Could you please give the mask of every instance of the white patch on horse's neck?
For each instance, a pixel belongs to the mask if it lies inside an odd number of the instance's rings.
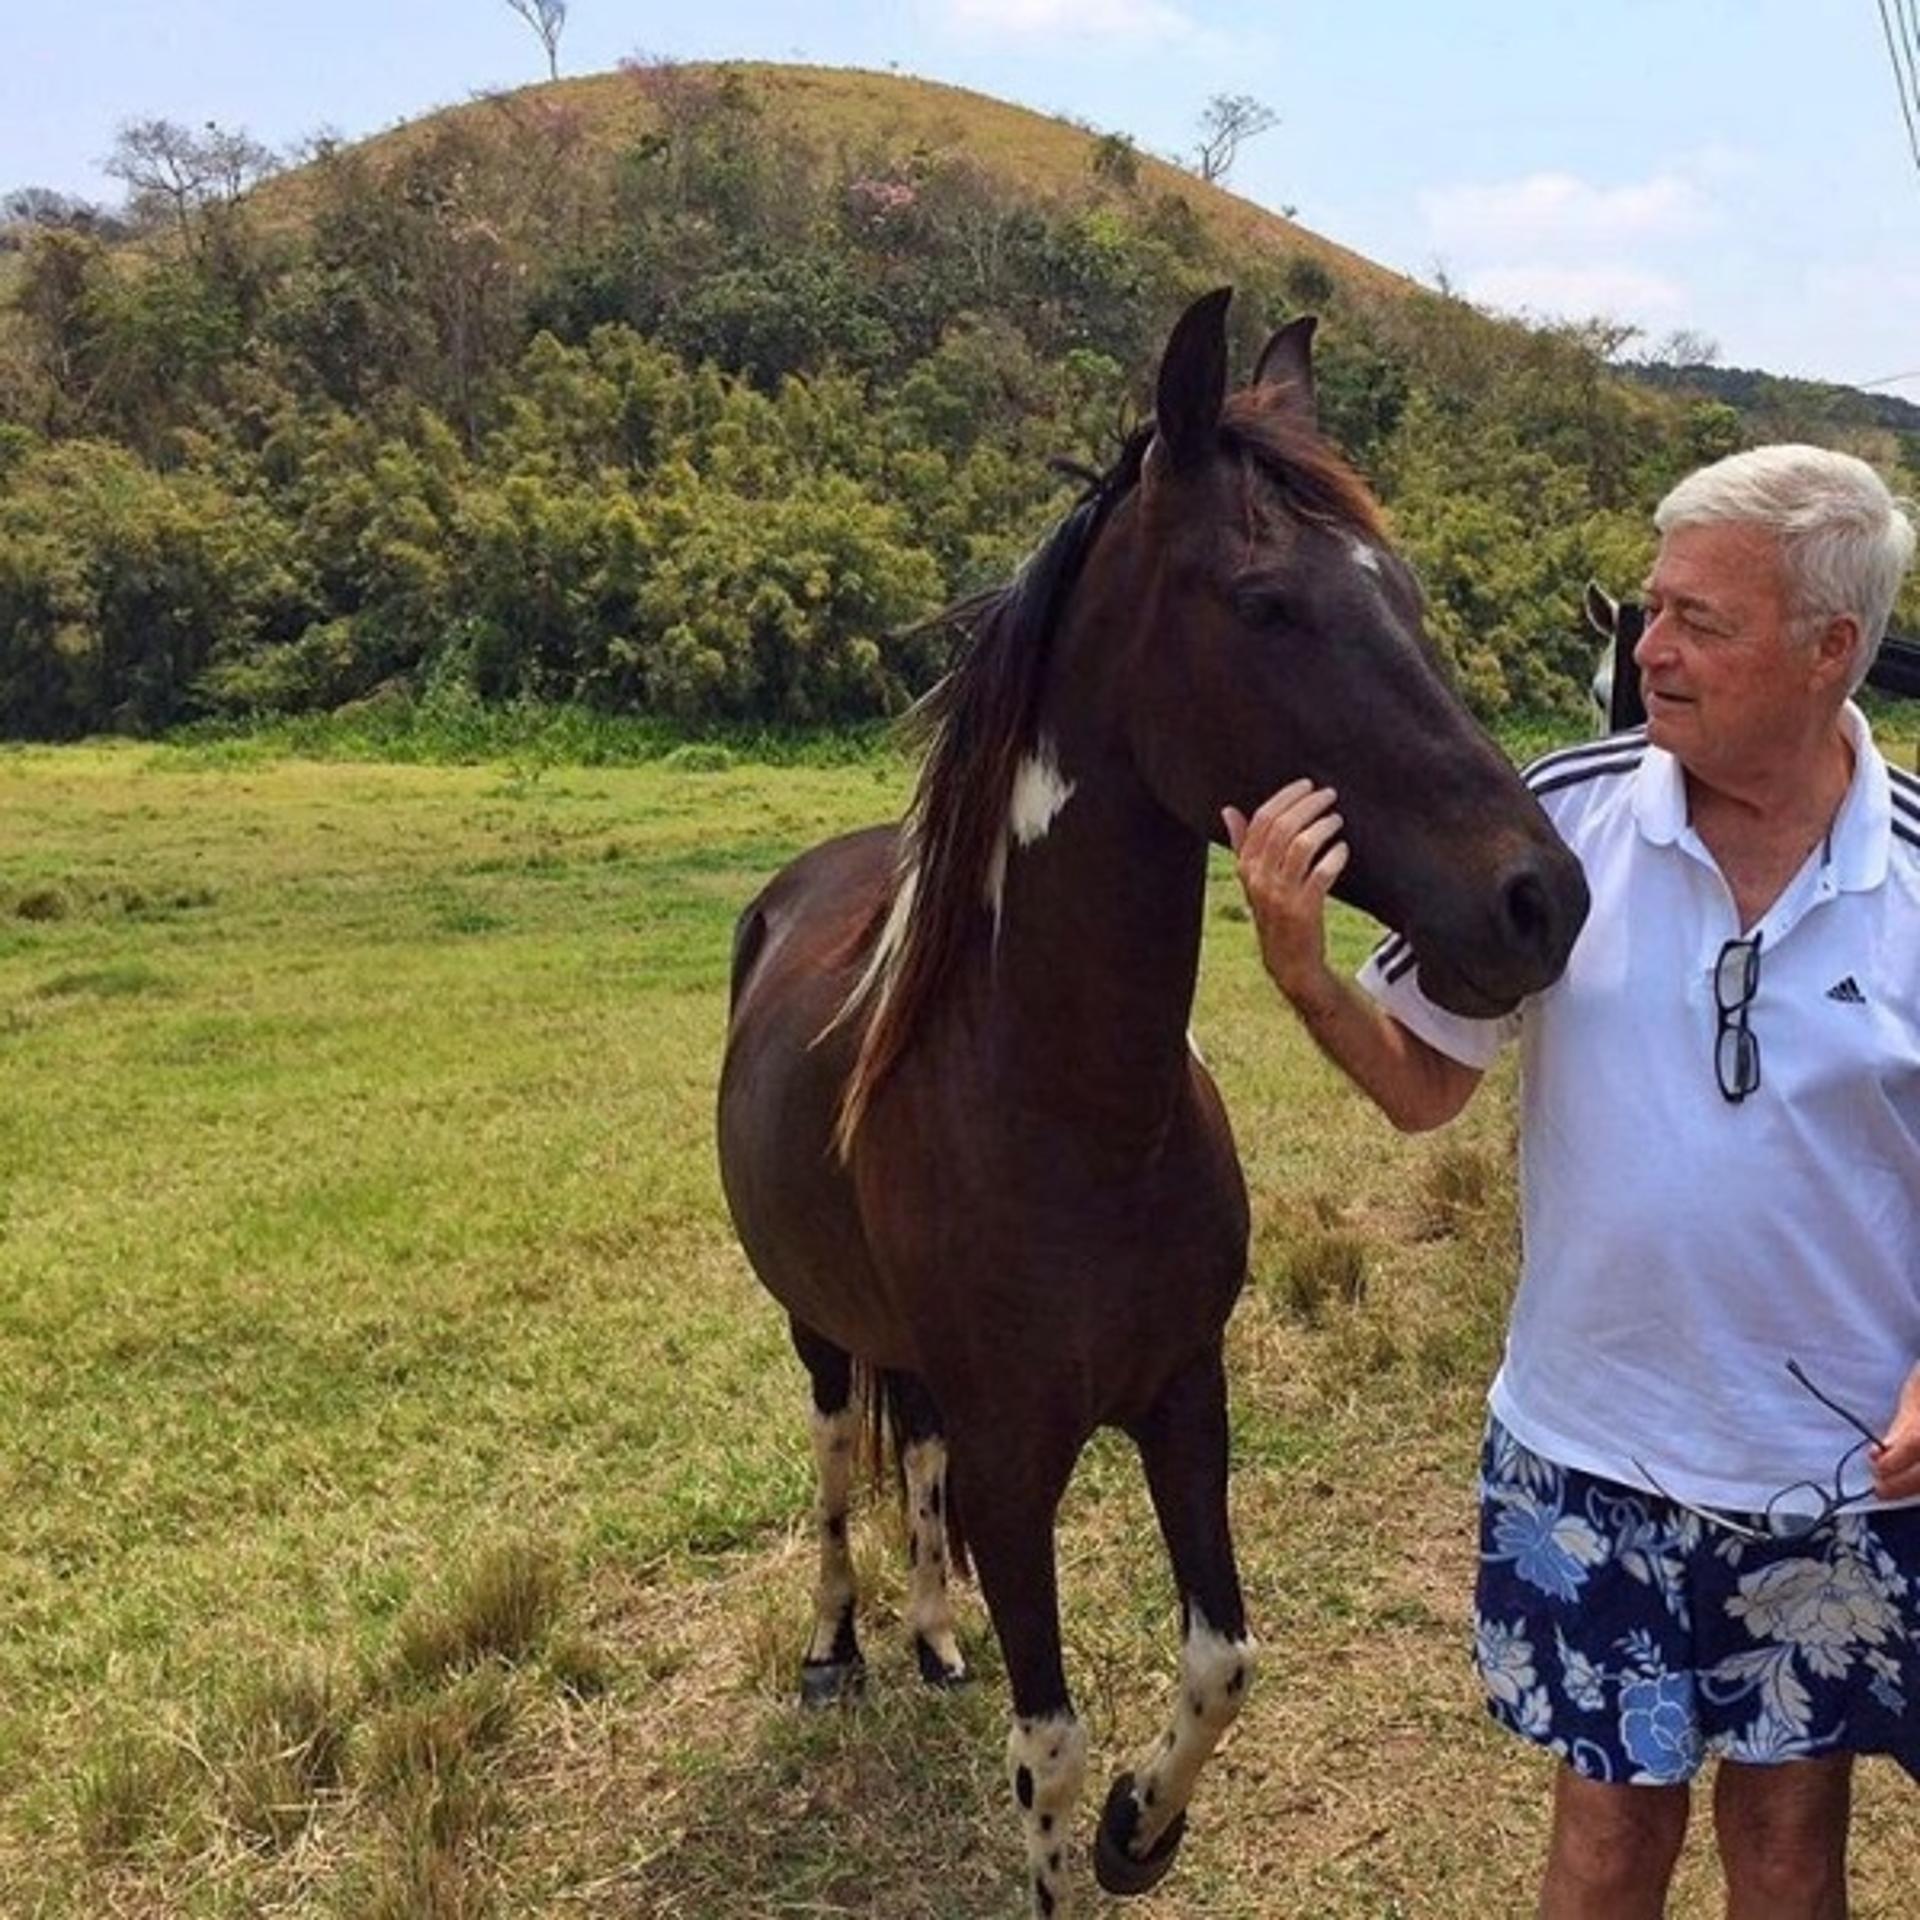
[[[1054,743],[1042,735],[1033,752],[1021,762],[1014,779],[1005,828],[990,865],[986,883],[986,902],[998,926],[1009,850],[1014,846],[1028,847],[1043,839],[1075,790],[1075,782],[1063,776]]]
[[[1043,737],[1017,770],[1009,800],[1007,820],[991,858],[984,886],[985,902],[993,916],[997,936],[1008,853],[1011,846],[1029,846],[1042,839],[1075,790],[1075,783],[1062,775],[1053,743]],[[819,1044],[871,1001],[876,1019],[894,991],[915,910],[920,878],[920,823],[916,818],[906,822],[890,910],[859,978],[836,1013],[811,1043]]]
[[[1054,743],[1043,737],[1038,743],[1035,753],[1025,758],[1016,774],[1009,811],[1009,830],[1018,845],[1031,845],[1044,836],[1075,790],[1075,784],[1062,775]]]
[[[1356,565],[1370,574],[1379,575],[1381,571],[1379,556],[1371,546],[1357,537],[1349,535],[1347,539],[1348,552]]]

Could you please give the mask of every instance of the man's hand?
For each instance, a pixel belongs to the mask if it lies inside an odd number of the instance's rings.
[[[1334,809],[1335,793],[1301,778],[1278,790],[1249,819],[1230,807],[1222,814],[1241,881],[1254,918],[1267,971],[1287,998],[1300,1008],[1325,995],[1332,981],[1325,957],[1325,901],[1348,861],[1348,847],[1338,838],[1343,821]]]
[[[1882,1447],[1872,1455],[1875,1493],[1882,1499],[1894,1500],[1920,1496],[1920,1365],[1916,1365],[1906,1380],[1894,1417],[1888,1427]]]

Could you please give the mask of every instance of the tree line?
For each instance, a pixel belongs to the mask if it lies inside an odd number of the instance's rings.
[[[1646,508],[1688,466],[1740,443],[1741,418],[1724,403],[1630,386],[1606,365],[1618,342],[1593,328],[1517,329],[1438,293],[1357,285],[1307,251],[1231,249],[1121,135],[1089,136],[1081,186],[1045,196],[987,170],[955,139],[841,138],[789,123],[741,72],[646,63],[625,72],[643,131],[616,138],[563,94],[504,95],[360,148],[318,141],[298,168],[261,188],[268,158],[242,136],[145,122],[122,153],[129,205],[111,217],[16,196],[0,246],[0,727],[17,737],[160,729],[197,718],[305,711],[456,682],[484,699],[551,699],[699,724],[837,724],[895,711],[944,671],[953,637],[919,623],[944,603],[1007,572],[1070,495],[1050,460],[1103,465],[1138,415],[1165,326],[1196,290],[1231,279],[1243,357],[1276,320],[1309,308],[1327,317],[1318,369],[1325,425],[1379,490],[1428,591],[1433,635],[1482,714],[1570,707],[1586,675],[1577,593],[1588,574],[1630,585],[1647,559]]]

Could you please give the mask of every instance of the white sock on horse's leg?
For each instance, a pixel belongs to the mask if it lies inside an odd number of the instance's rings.
[[[1196,1604],[1189,1603],[1187,1636],[1182,1653],[1180,1685],[1170,1728],[1133,1771],[1133,1790],[1140,1817],[1129,1847],[1135,1857],[1144,1857],[1189,1802],[1197,1777],[1242,1706],[1255,1671],[1256,1651],[1250,1639],[1231,1639],[1213,1630]]]
[[[1008,1741],[1008,1767],[1023,1826],[1033,1913],[1037,1920],[1065,1920],[1070,1904],[1069,1845],[1074,1816],[1085,1779],[1088,1736],[1070,1709],[1052,1716],[1015,1719]]]
[[[938,1437],[911,1442],[902,1452],[906,1486],[909,1556],[908,1615],[916,1640],[923,1678],[936,1684],[957,1684],[967,1678],[966,1665],[957,1640],[950,1594],[946,1501],[946,1446]]]
[[[813,1412],[812,1435],[818,1482],[816,1521],[820,1568],[814,1598],[814,1623],[805,1658],[809,1666],[851,1663],[859,1658],[854,1622],[854,1587],[849,1536],[849,1505],[858,1427],[858,1414],[850,1406],[831,1413]]]

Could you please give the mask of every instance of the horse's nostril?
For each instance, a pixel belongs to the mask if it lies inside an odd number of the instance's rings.
[[[1552,900],[1545,884],[1537,874],[1527,870],[1509,879],[1502,895],[1507,928],[1516,943],[1531,951],[1545,951],[1551,944],[1554,920]]]

